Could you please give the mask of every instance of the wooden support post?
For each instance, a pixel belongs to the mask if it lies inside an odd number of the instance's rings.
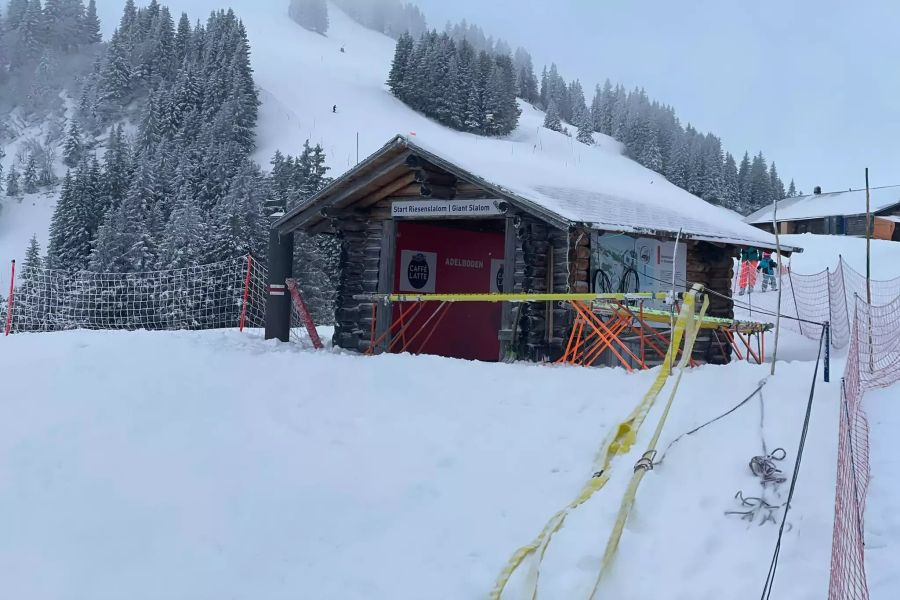
[[[278,230],[272,229],[270,235],[268,257],[268,287],[266,301],[265,339],[277,339],[283,342],[288,342],[290,338],[290,327],[291,301],[287,291],[286,281],[292,274],[294,239],[293,233],[279,234]]]
[[[396,227],[393,219],[383,220],[379,266],[378,284],[377,291],[381,294],[389,294],[393,292],[393,286],[395,270],[396,238]],[[392,322],[392,311],[390,305],[382,305],[377,312],[376,319],[376,339],[383,336],[382,349],[387,350],[391,343],[391,334],[389,330]],[[377,353],[379,349],[372,349],[372,353]]]
[[[501,292],[505,294],[514,293],[515,277],[515,266],[517,233],[516,232],[515,217],[507,216],[505,220],[504,255],[502,282]],[[503,302],[501,311],[501,329],[499,333],[500,345],[500,361],[512,359],[509,352],[514,345],[513,315],[511,302]]]

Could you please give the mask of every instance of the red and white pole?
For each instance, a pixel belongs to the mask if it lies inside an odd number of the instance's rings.
[[[242,306],[239,324],[239,331],[242,332],[245,325],[247,306],[249,295],[249,290],[252,268],[252,256],[248,254],[247,258],[246,275],[244,284],[244,288]]]
[[[15,260],[11,260],[11,276],[9,294],[8,298],[7,317],[5,327],[5,337],[10,334],[12,322],[14,302],[15,278]]]

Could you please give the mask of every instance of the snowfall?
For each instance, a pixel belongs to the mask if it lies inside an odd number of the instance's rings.
[[[372,357],[263,340],[260,331],[160,332],[74,332],[18,335],[0,339],[0,598],[55,599],[446,599],[485,598],[513,551],[534,539],[547,520],[582,488],[603,438],[636,406],[657,372],[627,373],[621,369],[473,362],[424,356],[392,355]],[[786,448],[782,469],[791,472],[815,366],[817,343],[786,330],[782,336],[775,376],[768,378],[761,395],[720,421],[672,445],[662,464],[645,476],[610,572],[600,585],[598,599],[742,599],[761,594],[778,528],[724,513],[742,509],[735,495],[763,493],[747,462],[764,449]],[[276,148],[295,153],[307,137],[326,146],[335,175],[355,164],[357,131],[361,158],[398,133],[426,137],[459,136],[406,109],[383,89],[394,42],[357,26],[332,6],[328,36],[307,33],[287,19],[281,3],[231,2],[248,26],[262,99],[258,160],[265,163]],[[810,432],[786,529],[773,598],[822,599],[827,593],[833,516],[839,388],[844,356],[831,356],[831,383],[817,376]],[[630,453],[614,461],[609,485],[572,513],[545,553],[539,598],[587,598],[597,576],[604,547],[635,461],[645,449],[664,402],[656,404]],[[900,596],[896,556],[900,542],[899,461],[893,456],[892,438],[900,424],[896,387],[865,397],[872,433],[872,481],[866,515],[867,564],[873,600]],[[660,440],[660,447],[739,403],[767,377],[771,366],[740,363],[687,370]],[[20,257],[32,232],[44,240],[55,197],[35,195],[18,202],[4,199],[0,220],[0,260]],[[619,153],[618,143],[598,135],[598,147],[582,149],[539,129],[541,114],[526,107],[521,126],[507,143],[513,151],[545,148],[572,169],[583,168],[595,153]],[[785,241],[806,251],[791,258],[794,272],[814,273],[837,264],[839,253],[859,271],[865,267],[861,240],[804,235]],[[900,276],[900,244],[874,243],[875,278]],[[221,4],[210,0],[172,0],[168,5],[201,14]],[[118,20],[119,2],[100,2],[103,24],[110,30]],[[522,598],[522,576],[515,575],[504,598]],[[775,504],[785,501],[786,486],[764,492]]]

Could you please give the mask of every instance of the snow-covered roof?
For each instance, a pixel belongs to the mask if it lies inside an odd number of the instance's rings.
[[[865,189],[832,192],[789,198],[779,201],[777,209],[777,218],[779,222],[821,218],[831,216],[848,216],[866,214],[866,193]],[[900,205],[900,185],[870,188],[870,206],[873,213]],[[746,222],[753,224],[771,223],[773,207],[767,206],[746,217]]]
[[[275,224],[280,230],[289,231],[317,217],[339,193],[346,200],[346,190],[363,184],[372,172],[407,152],[421,157],[452,173],[508,200],[515,205],[561,227],[582,224],[598,230],[675,237],[681,228],[683,237],[733,245],[775,248],[774,236],[744,222],[729,211],[712,205],[672,184],[663,177],[622,155],[619,148],[588,148],[572,140],[573,149],[553,148],[548,151],[507,140],[491,139],[461,133],[452,136],[442,135],[436,144],[419,136],[396,136],[381,149],[336,180],[326,189],[291,211]],[[783,248],[788,251],[800,250],[795,248]]]

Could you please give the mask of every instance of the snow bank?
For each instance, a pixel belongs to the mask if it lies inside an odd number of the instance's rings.
[[[823,271],[827,268],[835,269],[840,255],[858,272],[864,274],[866,269],[866,238],[841,236],[806,234],[782,235],[783,243],[803,247],[805,252],[790,257],[790,263],[792,270],[798,273],[811,274]],[[900,243],[886,240],[871,240],[872,256],[872,278],[882,280],[900,277]]]
[[[581,487],[602,436],[639,400],[655,373],[627,374],[621,370],[476,363],[432,357],[385,356],[375,358],[302,350],[234,332],[172,333],[78,331],[55,334],[23,334],[0,340],[0,360],[9,375],[0,409],[0,597],[21,598],[298,598],[483,599],[511,552],[534,536],[547,518]],[[676,444],[661,467],[646,476],[604,594],[622,598],[733,598],[761,588],[776,531],[771,524],[762,527],[724,516],[737,490],[759,491],[745,465],[760,450],[759,405],[755,401],[724,421]],[[790,598],[822,598],[827,582],[836,436],[837,384],[821,386],[775,593]],[[550,549],[542,576],[542,598],[583,597],[590,586],[623,488],[659,414],[657,406],[631,455],[617,462],[610,485],[573,515]],[[768,369],[738,363],[728,367],[703,367],[686,374],[662,444],[728,408],[754,388]],[[769,447],[785,446],[792,461],[812,367],[809,362],[785,363],[766,389],[765,439]]]

